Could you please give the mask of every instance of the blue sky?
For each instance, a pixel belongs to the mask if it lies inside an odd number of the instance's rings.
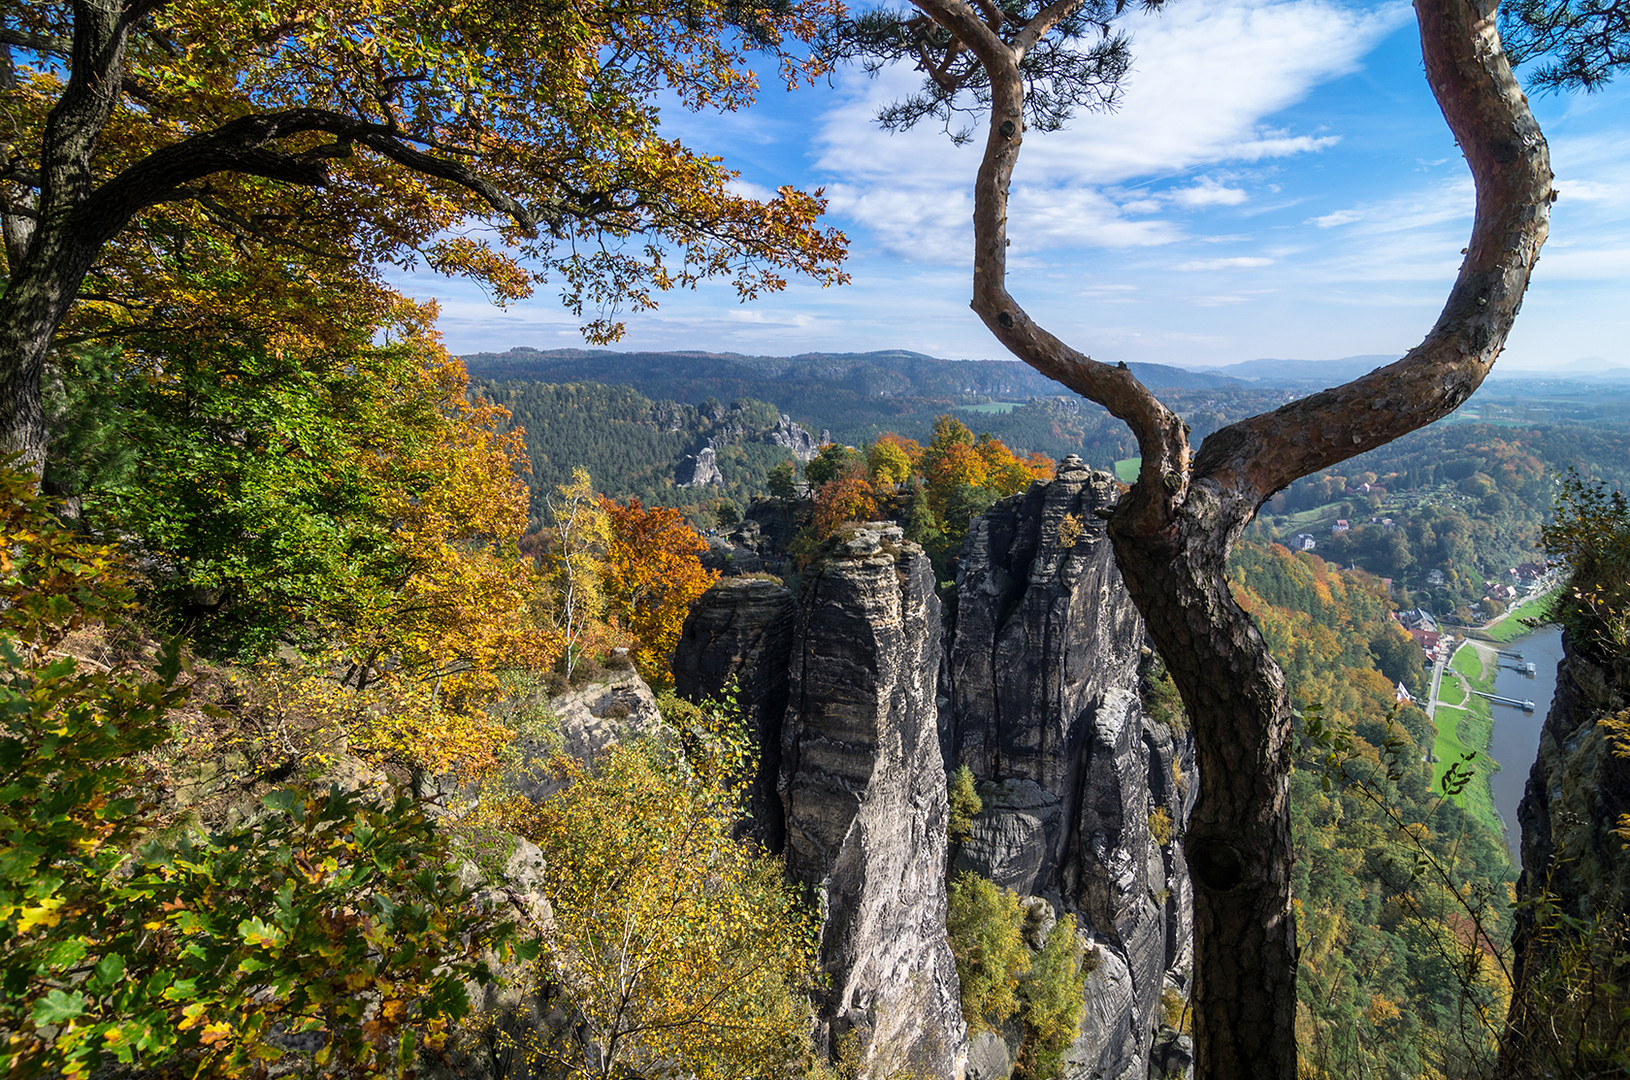
[[[1160,16],[1132,18],[1134,69],[1117,113],[1079,115],[1063,132],[1027,135],[1011,198],[1010,289],[1040,322],[1097,359],[1205,366],[1265,357],[1324,359],[1361,354],[1402,354],[1425,334],[1442,302],[1469,232],[1471,180],[1424,82],[1412,12],[1406,3],[1355,5],[1322,0],[1180,0]],[[665,112],[664,124],[694,147],[723,155],[751,191],[786,183],[827,189],[830,221],[850,236],[852,284],[830,290],[802,284],[743,306],[723,284],[665,296],[659,311],[635,316],[619,349],[689,349],[772,354],[905,348],[947,357],[1006,358],[969,309],[971,187],[979,146],[955,148],[936,126],[891,136],[870,121],[878,106],[916,85],[915,73],[903,68],[870,80],[856,70],[794,95],[770,88],[752,110],[730,115]],[[1500,367],[1556,371],[1585,358],[1630,366],[1630,78],[1600,94],[1540,97],[1533,103],[1551,146],[1559,193],[1548,243]],[[442,330],[453,352],[581,346],[576,323],[544,286],[533,299],[501,311],[466,284],[418,272],[396,278],[405,292],[442,301]]]

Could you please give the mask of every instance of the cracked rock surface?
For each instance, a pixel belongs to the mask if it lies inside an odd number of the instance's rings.
[[[1145,631],[1121,579],[1103,521],[1094,513],[1117,498],[1113,476],[1089,470],[1073,457],[1062,462],[1056,478],[997,504],[971,528],[962,550],[955,624],[948,635],[941,719],[948,766],[966,764],[975,775],[984,808],[956,856],[956,867],[983,874],[1023,895],[1043,896],[1077,917],[1080,928],[1100,946],[1100,961],[1089,977],[1084,1027],[1065,1060],[1065,1077],[1141,1078],[1147,1075],[1161,992],[1170,974],[1184,986],[1191,960],[1192,901],[1178,836],[1194,791],[1192,747],[1146,716],[1137,690]]]
[[[789,873],[809,889],[822,916],[819,960],[831,981],[819,1010],[819,1036],[830,1047],[854,1031],[869,1076],[885,1076],[909,1069],[935,1076],[960,1075],[967,1052],[954,959],[945,933],[947,786],[938,740],[935,693],[941,613],[928,558],[892,524],[877,523],[841,534],[803,575],[788,671],[788,703],[782,728],[780,777]]]

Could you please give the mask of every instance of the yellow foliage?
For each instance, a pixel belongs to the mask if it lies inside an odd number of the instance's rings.
[[[1388,1021],[1398,1019],[1401,1015],[1399,1008],[1393,1001],[1381,994],[1377,993],[1372,995],[1368,1006],[1365,1011],[1365,1018],[1373,1025],[1380,1025]]]
[[[594,765],[557,761],[569,787],[538,807],[512,802],[509,826],[543,849],[544,888],[555,916],[537,975],[556,988],[582,1026],[581,1037],[529,1035],[521,1053],[565,1076],[643,1075],[725,1080],[787,1073],[791,1062],[808,1058],[806,992],[813,986],[813,927],[786,887],[778,866],[732,836],[738,802],[719,769],[689,767],[660,743],[617,746]]]
[[[477,707],[450,708],[437,691],[437,681],[390,677],[369,681],[336,650],[326,664],[316,663],[298,667],[267,663],[259,669],[261,685],[280,729],[303,728],[314,736],[300,748],[307,765],[324,765],[339,746],[330,744],[321,732],[331,730],[343,734],[344,748],[377,765],[432,775],[452,775],[463,781],[476,781],[492,774],[500,765],[499,754],[515,732]]]
[[[1165,806],[1158,806],[1148,814],[1148,824],[1151,836],[1159,845],[1164,846],[1170,844],[1175,834],[1172,816]]]
[[[1074,547],[1084,527],[1084,523],[1078,515],[1071,513],[1064,516],[1058,527],[1058,541],[1060,548],[1069,549]]]
[[[896,436],[891,439],[886,436],[874,442],[868,450],[868,470],[877,483],[892,487],[901,484],[910,477],[913,467],[913,459],[901,444],[905,441]]]
[[[574,468],[572,481],[559,487],[546,502],[550,522],[545,536],[547,548],[539,560],[551,589],[543,616],[563,655],[566,675],[570,677],[582,657],[607,650],[619,636],[605,621],[607,603],[603,583],[605,553],[612,539],[612,524],[586,470]]]

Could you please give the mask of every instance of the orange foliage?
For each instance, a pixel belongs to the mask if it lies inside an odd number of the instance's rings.
[[[879,509],[875,492],[865,476],[851,473],[838,478],[821,486],[816,495],[812,520],[812,528],[817,538],[826,538],[844,521],[864,521],[876,519]]]
[[[1056,461],[1039,452],[1032,452],[1023,462],[1024,466],[1035,480],[1050,480],[1055,476],[1057,465]]]
[[[981,436],[974,447],[985,464],[989,484],[994,487],[1003,495],[1010,495],[1023,491],[1036,476],[1027,462],[1020,461],[1004,443],[988,433]]]
[[[612,534],[605,555],[604,586],[610,610],[640,641],[633,659],[642,676],[655,687],[672,684],[670,660],[691,603],[719,578],[717,572],[704,569],[697,556],[708,546],[677,510],[665,507],[645,508],[637,498],[623,504],[602,497],[599,504],[609,520]]]

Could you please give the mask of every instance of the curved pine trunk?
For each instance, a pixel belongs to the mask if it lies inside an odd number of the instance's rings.
[[[1233,601],[1224,575],[1229,534],[1182,513],[1173,528],[1154,542],[1109,525],[1122,575],[1191,716],[1206,720],[1191,726],[1196,745],[1199,794],[1183,841],[1194,892],[1194,982],[1191,996],[1198,1077],[1288,1079],[1295,1076],[1296,949],[1291,897],[1292,844],[1288,802],[1293,720],[1284,676],[1250,617]]]

